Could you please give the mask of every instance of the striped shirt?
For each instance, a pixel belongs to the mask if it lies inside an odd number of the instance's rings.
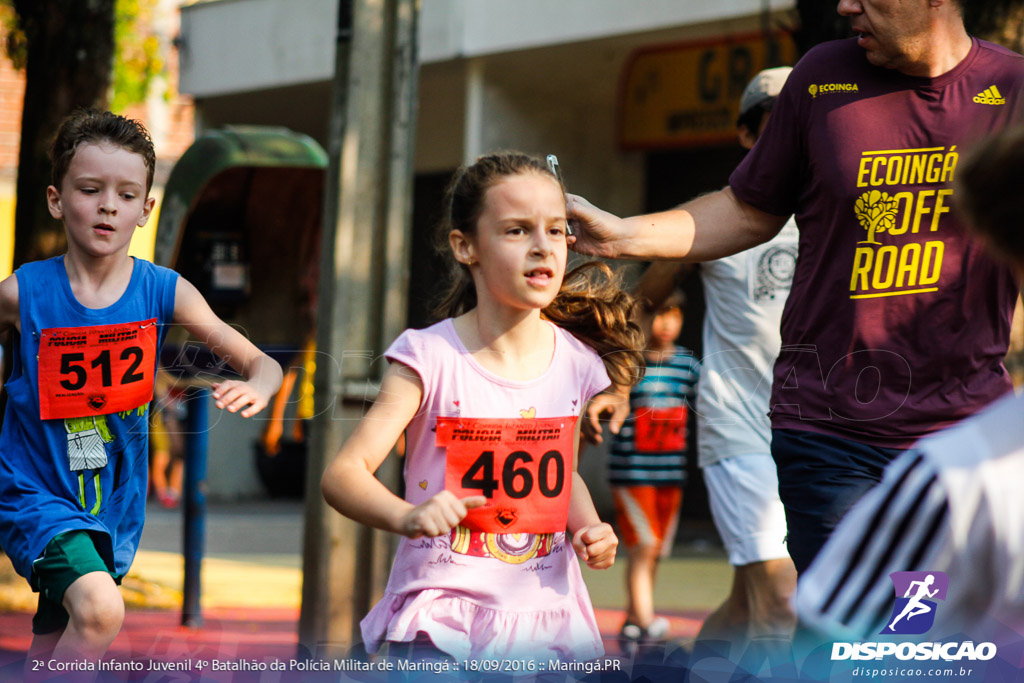
[[[630,390],[630,415],[624,423],[618,435],[613,436],[609,458],[609,482],[614,485],[683,485],[685,476],[687,434],[694,421],[687,419],[695,401],[695,388],[699,377],[700,363],[689,349],[677,346],[671,355],[664,354],[660,362],[648,362],[644,379]]]
[[[1024,397],[1007,397],[970,419],[926,439],[888,466],[882,481],[849,512],[798,585],[797,610],[801,621],[835,637],[874,640],[892,616],[895,595],[890,573],[900,571],[942,571],[950,577],[947,598],[936,602],[935,622],[925,637],[933,641],[963,633],[975,639],[998,639],[1010,632],[1024,633],[1024,498],[1019,491],[1024,480]]]

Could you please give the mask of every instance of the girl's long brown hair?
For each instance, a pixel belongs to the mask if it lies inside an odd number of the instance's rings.
[[[542,312],[543,316],[568,331],[599,354],[613,383],[622,386],[630,386],[642,379],[644,364],[642,353],[644,338],[641,329],[632,319],[637,302],[622,289],[619,279],[605,263],[595,261],[582,264],[567,274],[558,295]],[[459,169],[448,186],[445,202],[445,216],[439,232],[438,248],[450,263],[448,286],[433,309],[433,315],[438,320],[463,314],[477,305],[477,296],[469,267],[456,261],[449,246],[448,235],[453,229],[468,235],[475,235],[477,222],[482,212],[487,190],[504,177],[535,172],[560,182],[540,159],[516,151],[502,151],[482,156],[474,163]]]

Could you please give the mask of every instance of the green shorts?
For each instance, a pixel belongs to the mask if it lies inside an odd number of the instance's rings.
[[[121,576],[113,571],[113,557],[104,558],[98,548],[110,544],[97,543],[89,530],[72,530],[56,535],[46,546],[41,556],[34,562],[30,582],[32,589],[40,593],[37,612],[33,619],[33,634],[46,634],[61,630],[67,625],[70,616],[62,604],[64,594],[70,585],[83,575],[94,572],[106,572],[120,585]]]

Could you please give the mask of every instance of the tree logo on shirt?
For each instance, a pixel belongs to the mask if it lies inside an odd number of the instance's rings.
[[[896,596],[891,616],[880,634],[890,635],[894,634],[917,635],[927,632],[933,626],[937,605],[936,600],[945,600],[949,583],[948,575],[939,571],[905,571],[891,573],[890,577],[893,583]]]
[[[856,167],[856,185],[858,194],[851,194],[852,208],[859,225],[849,224],[850,237],[857,237],[857,226],[866,231],[867,237],[854,245],[850,278],[850,299],[856,299],[927,294],[939,291],[948,231],[944,229],[951,211],[952,183],[959,158],[956,144],[948,147],[934,147],[864,150]]]
[[[857,244],[880,244],[875,238],[876,233],[886,232],[895,227],[900,202],[886,192],[871,190],[861,195],[855,202],[854,210],[860,224],[867,232],[867,240],[861,241]]]
[[[809,93],[811,94],[812,98],[816,97],[818,91],[818,87],[817,84],[811,84],[809,87]]]

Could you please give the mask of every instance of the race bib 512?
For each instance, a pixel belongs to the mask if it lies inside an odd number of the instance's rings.
[[[86,327],[42,329],[38,358],[38,385],[41,419],[62,419],[107,414],[134,409],[152,400],[157,348],[157,320],[151,319],[137,322]]]
[[[494,419],[439,417],[437,421],[436,444],[446,449],[445,488],[459,498],[484,494],[489,500],[487,506],[471,510],[461,524],[471,530],[495,533],[549,533],[565,531],[571,490],[574,439],[576,416],[536,419]]]

